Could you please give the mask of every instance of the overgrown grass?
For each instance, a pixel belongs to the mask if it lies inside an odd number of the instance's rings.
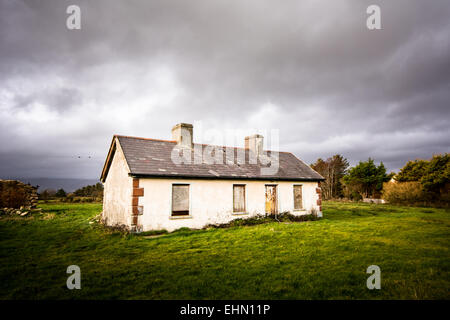
[[[324,219],[316,221],[294,222],[274,222],[249,226],[236,226],[228,228],[213,228],[202,230],[180,230],[175,233],[136,235],[106,229],[95,222],[95,217],[101,210],[101,204],[42,204],[43,212],[26,218],[16,217],[0,217],[0,299],[271,299],[449,299],[450,269],[450,212],[444,209],[399,207],[395,206],[354,203],[324,202]],[[373,264],[381,266],[381,290],[368,290],[366,286],[366,268]],[[81,290],[66,289],[67,266],[77,264],[81,269]]]

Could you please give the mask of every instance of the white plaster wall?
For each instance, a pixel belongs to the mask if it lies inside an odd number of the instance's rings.
[[[297,215],[310,213],[310,209],[320,210],[317,204],[318,196],[316,192],[317,182],[282,182],[260,181],[226,180],[198,180],[176,179],[146,179],[140,178],[140,187],[144,189],[144,197],[139,198],[139,205],[144,206],[143,215],[139,216],[139,224],[143,226],[143,231],[164,229],[172,231],[182,227],[195,228],[201,228],[208,224],[215,223],[224,223],[234,219],[265,213],[265,184],[278,184],[278,206],[279,212],[288,211]],[[172,183],[190,184],[190,218],[171,218],[171,211]],[[246,201],[247,215],[233,215],[233,184],[246,184]],[[296,183],[303,185],[303,206],[305,210],[294,212],[293,187]]]
[[[130,226],[131,222],[131,210],[132,188],[132,178],[128,176],[129,169],[122,150],[117,140],[116,142],[116,149],[104,186],[104,193],[102,218],[107,226],[124,225]]]

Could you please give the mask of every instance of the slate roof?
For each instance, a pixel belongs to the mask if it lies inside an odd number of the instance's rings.
[[[176,141],[169,141],[116,135],[122,149],[130,170],[130,175],[136,177],[162,177],[197,178],[228,179],[275,180],[306,181],[316,181],[325,180],[322,176],[312,169],[306,164],[291,153],[283,152],[279,152],[279,168],[276,173],[268,175],[261,175],[261,169],[270,166],[261,163],[259,160],[257,164],[249,164],[249,150],[239,148],[227,147],[234,150],[235,160],[230,162],[224,161],[223,164],[211,163],[189,164],[176,164],[171,159],[172,151],[176,145]],[[246,160],[244,164],[238,164],[236,158],[238,152],[243,152],[245,150]],[[110,162],[108,158],[100,180],[105,181]],[[226,147],[214,146],[224,152],[223,159],[226,159],[225,154]],[[195,147],[201,147],[203,151],[209,145],[196,144]],[[193,160],[194,155],[194,151],[191,151]],[[269,150],[268,154],[270,157],[271,153]]]

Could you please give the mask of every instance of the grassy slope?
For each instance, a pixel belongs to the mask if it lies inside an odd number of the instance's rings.
[[[113,233],[89,221],[102,210],[100,204],[56,204],[42,205],[45,213],[28,218],[0,218],[0,299],[64,299],[68,298],[129,299],[354,299],[449,299],[450,269],[450,212],[442,209],[410,208],[381,205],[338,203],[329,202],[324,204],[325,218],[319,221],[295,223],[273,223],[255,226],[193,231],[180,231],[157,238]],[[82,277],[82,290],[68,290],[66,286],[66,267],[72,264],[80,265]],[[367,290],[365,269],[372,264],[380,266],[382,274],[382,290]]]

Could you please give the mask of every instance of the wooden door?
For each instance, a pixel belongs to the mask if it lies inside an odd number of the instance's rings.
[[[265,188],[265,210],[267,214],[277,214],[278,212],[277,197],[277,186],[275,185],[266,185]]]

